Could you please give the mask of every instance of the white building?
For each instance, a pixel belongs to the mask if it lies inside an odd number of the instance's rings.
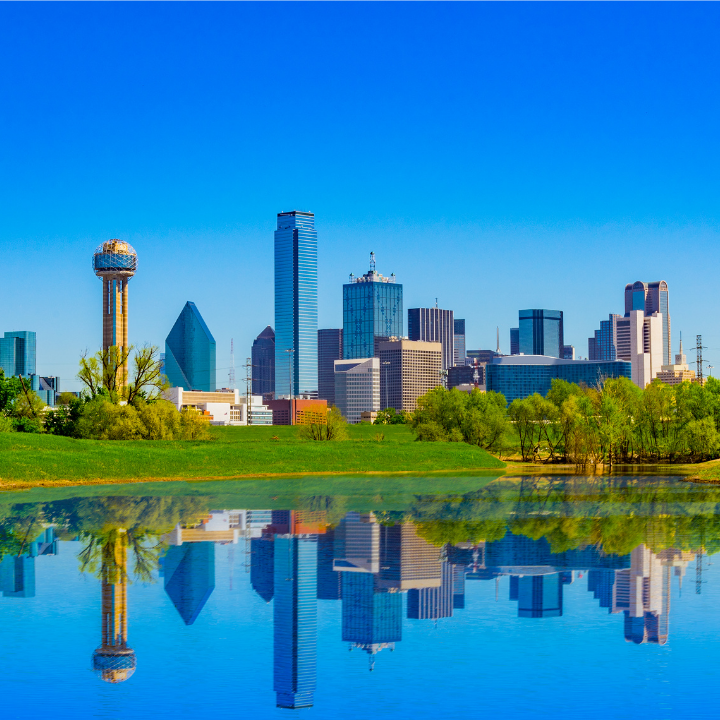
[[[348,422],[353,424],[360,423],[362,412],[378,412],[380,408],[380,358],[356,359],[337,360],[334,362],[335,380],[335,401],[336,405]]]
[[[175,405],[178,411],[188,407],[196,409],[199,413],[206,417],[212,425],[248,425],[247,397],[237,389],[211,392],[193,391],[186,391],[180,387],[173,387],[164,392],[164,397]],[[268,406],[262,404],[262,396],[251,396],[250,411],[250,424],[272,425],[272,412]]]
[[[643,311],[636,310],[629,313],[631,376],[633,382],[640,388],[645,388],[657,375],[661,370],[663,363],[663,315],[657,312],[647,316]]]

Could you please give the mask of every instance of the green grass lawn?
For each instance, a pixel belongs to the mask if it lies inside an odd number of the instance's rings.
[[[16,433],[0,433],[0,488],[24,485],[117,480],[226,478],[272,474],[296,475],[306,473],[367,473],[461,471],[502,468],[506,465],[481,449],[462,443],[418,443],[406,426],[350,426],[350,440],[339,442],[314,442],[298,439],[296,428],[275,426],[212,428],[212,441],[106,441],[78,440],[54,436]],[[382,441],[374,439],[378,433],[385,434]]]

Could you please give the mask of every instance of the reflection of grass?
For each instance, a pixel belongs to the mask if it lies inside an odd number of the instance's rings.
[[[7,486],[117,480],[226,478],[283,474],[293,475],[307,473],[366,473],[459,471],[483,468],[501,468],[505,465],[481,449],[461,443],[416,443],[407,427],[391,426],[383,428],[385,439],[379,442],[374,439],[378,429],[371,426],[350,427],[350,440],[343,442],[310,442],[297,439],[295,427],[213,428],[214,442],[174,441],[107,441],[75,440],[56,436],[13,433],[0,433],[0,484]],[[279,440],[270,440],[274,434]]]

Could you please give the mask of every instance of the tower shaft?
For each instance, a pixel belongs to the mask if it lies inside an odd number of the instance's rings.
[[[127,352],[128,348],[128,278],[110,276],[102,277],[103,284],[103,352],[112,347],[116,347],[121,351]],[[121,368],[119,383],[124,385],[127,377],[127,365],[125,361]]]

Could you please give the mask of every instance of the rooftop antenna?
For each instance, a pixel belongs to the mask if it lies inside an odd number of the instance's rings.
[[[499,331],[499,326],[497,326],[497,347],[496,351],[498,355],[500,354],[500,350]]]
[[[435,309],[438,309],[438,299],[436,296],[435,305]]]
[[[375,273],[376,269],[375,254],[371,250],[370,257],[370,271],[373,275]]]
[[[234,339],[231,338],[230,360],[229,377],[229,389],[235,389],[236,378],[235,375],[234,345]]]

